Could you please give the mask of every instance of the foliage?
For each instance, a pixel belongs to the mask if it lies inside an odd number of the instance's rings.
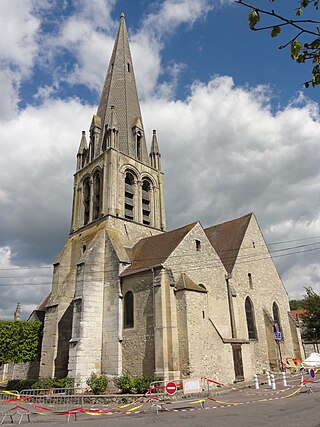
[[[290,306],[290,310],[297,310],[302,308],[302,300],[290,300],[289,303]]]
[[[320,297],[310,286],[306,288],[306,293],[302,302],[302,306],[307,312],[307,314],[303,316],[303,323],[304,331],[303,335],[304,339],[312,341],[320,341]]]
[[[108,380],[106,376],[104,375],[100,375],[100,376],[93,372],[92,372],[90,376],[87,380],[86,382],[94,394],[98,395],[102,394],[106,391],[108,384]]]
[[[135,389],[137,393],[142,394],[143,394],[149,389],[150,383],[157,381],[161,381],[164,379],[161,377],[152,376],[148,375],[150,376],[139,377],[135,378]]]
[[[61,388],[72,388],[74,383],[74,380],[70,378],[67,377],[59,379],[57,378],[50,378],[40,379],[33,383],[31,387],[33,389],[40,389]]]
[[[9,380],[6,387],[7,390],[15,390],[19,391],[29,389],[39,389],[62,388],[69,388],[73,387],[73,379],[69,378],[64,378],[60,379],[54,378],[46,378],[48,379],[30,380],[23,380],[17,379]]]
[[[114,382],[115,386],[122,390],[120,391],[125,394],[128,393],[132,393],[134,389],[135,385],[135,379],[128,373],[126,373],[121,376],[117,377],[114,378]]]
[[[19,392],[23,390],[30,389],[32,385],[34,382],[34,380],[27,380],[13,379],[8,381],[6,386],[6,390],[10,390],[17,391]]]
[[[126,394],[129,393],[135,393],[144,394],[149,388],[151,382],[157,381],[161,381],[164,379],[156,376],[148,375],[141,377],[135,377],[130,375],[130,373],[127,373],[119,377],[114,377],[114,384],[120,389],[122,393]]]
[[[39,345],[40,341],[41,323],[36,321],[20,321],[0,320],[0,363],[11,363],[9,362],[20,363],[35,360],[38,354]]]
[[[285,29],[287,40],[284,44],[279,46],[279,49],[290,47],[291,58],[298,63],[304,63],[309,60],[312,64],[311,79],[303,83],[307,89],[310,85],[313,87],[320,84],[320,34],[318,28],[320,21],[304,16],[307,12],[306,10],[309,6],[308,13],[312,8],[318,13],[319,0],[297,0],[296,6],[290,6],[291,10],[286,17],[278,13],[273,9],[271,5],[267,6],[268,3],[276,3],[276,0],[264,0],[266,4],[264,8],[255,6],[256,0],[253,0],[248,3],[242,0],[236,0],[236,2],[251,9],[248,18],[248,23],[251,30],[258,31],[270,31],[271,37],[276,37]],[[268,25],[257,27],[257,25],[261,20],[262,15],[267,21]],[[259,5],[262,5],[260,0]],[[289,35],[289,30],[292,30]]]

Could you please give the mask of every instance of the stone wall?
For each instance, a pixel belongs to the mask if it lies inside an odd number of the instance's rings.
[[[138,275],[138,277],[134,276],[124,278],[122,282],[122,293],[124,297],[129,290],[134,294],[134,324],[133,328],[124,328],[122,332],[122,373],[130,372],[135,375],[153,375],[155,371],[155,354],[154,331],[154,315],[153,276],[149,270]]]
[[[39,376],[39,361],[30,362],[15,364],[16,363],[2,364],[0,367],[0,382],[5,382],[9,380],[15,379],[24,380],[37,380]]]

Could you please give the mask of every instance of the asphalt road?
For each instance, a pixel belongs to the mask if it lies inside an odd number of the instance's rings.
[[[200,403],[193,403],[185,401],[178,403],[164,405],[165,410],[156,414],[156,408],[147,403],[137,410],[146,412],[117,415],[106,415],[96,416],[79,413],[76,422],[73,416],[69,424],[75,427],[111,427],[115,426],[132,427],[151,426],[200,427],[213,426],[224,427],[228,426],[242,427],[261,426],[320,427],[320,387],[314,389],[314,393],[309,393],[304,389],[297,393],[298,387],[290,389],[273,391],[269,389],[255,390],[249,389],[238,391],[233,391],[217,397],[215,401],[206,400],[204,409],[200,408]],[[31,422],[37,427],[47,426],[54,427],[66,423],[66,417],[52,418],[44,420],[39,416],[32,417]],[[27,421],[24,417],[23,424]]]

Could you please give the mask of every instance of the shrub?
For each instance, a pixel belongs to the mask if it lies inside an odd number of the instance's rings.
[[[67,377],[60,379],[54,378],[50,378],[35,380],[26,380],[14,379],[7,382],[6,390],[15,390],[20,392],[21,390],[38,389],[64,388],[73,388],[73,379]]]
[[[33,383],[31,387],[33,389],[41,389],[62,388],[72,388],[74,383],[73,379],[67,377],[59,379],[55,378],[50,378],[40,379]]]
[[[106,376],[104,375],[100,375],[100,376],[92,372],[89,378],[88,378],[86,382],[88,386],[89,386],[93,393],[97,395],[102,394],[106,391],[108,384],[108,380]]]
[[[127,373],[119,377],[114,377],[114,384],[120,389],[122,393],[126,394],[127,393],[135,393],[144,394],[149,388],[151,382],[158,381],[162,381],[163,378],[150,375],[145,376],[141,377],[135,377],[130,375],[130,373]]]
[[[150,383],[157,381],[161,381],[164,379],[163,378],[150,375],[146,375],[148,376],[139,377],[135,378],[135,388],[137,393],[142,394],[143,394],[149,389]]]
[[[26,389],[30,389],[32,385],[34,382],[34,380],[28,380],[12,379],[7,382],[7,385],[5,389],[8,390],[18,391],[19,392]]]
[[[0,320],[0,363],[8,363],[12,362],[17,363],[22,363],[35,360],[37,358],[40,341],[40,333],[42,326],[40,322],[36,321],[22,321]]]
[[[132,393],[135,387],[135,378],[133,377],[128,373],[127,373],[115,378],[114,377],[114,382],[115,386],[122,390],[120,391],[125,394],[128,393]]]

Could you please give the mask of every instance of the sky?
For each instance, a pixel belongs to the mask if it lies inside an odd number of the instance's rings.
[[[319,204],[320,182],[320,134],[319,89],[304,89],[303,82],[309,79],[310,65],[295,64],[290,58],[289,50],[279,50],[277,46],[288,41],[289,31],[274,39],[264,32],[251,32],[247,24],[248,9],[229,0],[0,0],[0,7],[0,270],[0,319],[11,319],[17,303],[21,304],[23,318],[27,318],[34,308],[50,290],[52,264],[68,238],[71,216],[73,176],[82,129],[88,131],[92,116],[96,111],[121,12],[125,14],[147,141],[150,147],[152,130],[156,128],[165,176],[167,227],[171,229],[199,220],[204,227],[223,222],[251,212],[255,213],[290,299],[302,298],[306,285],[320,293],[320,213]]]

